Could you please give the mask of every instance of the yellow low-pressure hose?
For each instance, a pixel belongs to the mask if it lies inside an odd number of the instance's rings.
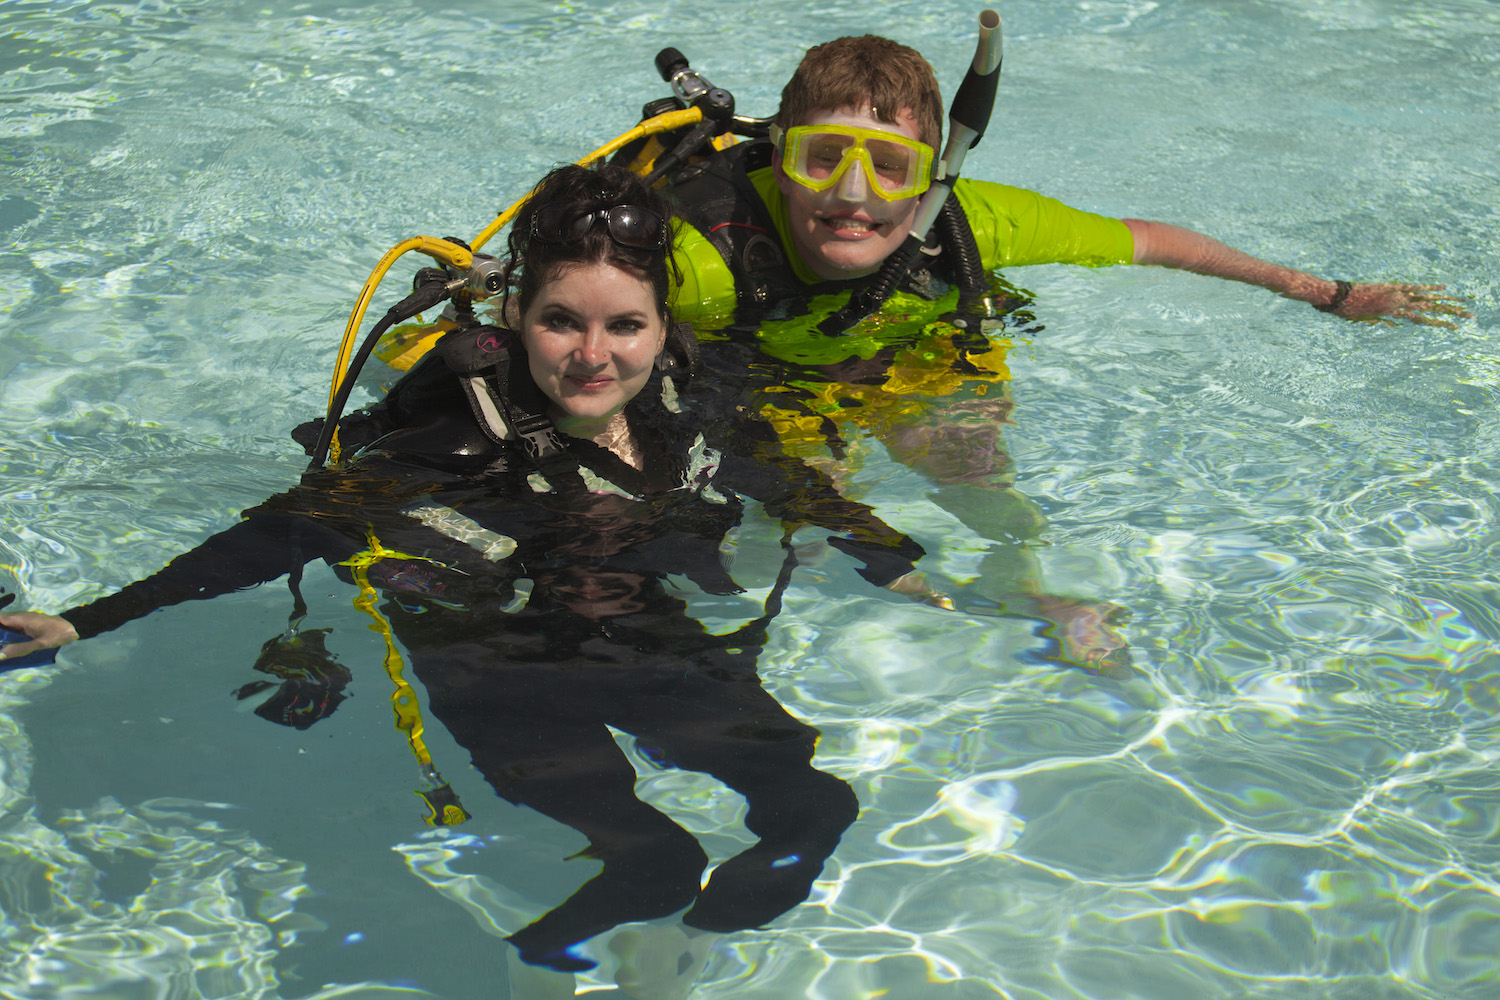
[[[651,118],[577,161],[579,166],[588,166],[641,138],[697,124],[704,117],[700,108],[692,107],[685,110],[669,112]],[[472,241],[472,246],[476,251],[482,247],[512,220],[531,192],[527,194],[504,211]]]
[[[386,274],[399,258],[409,251],[417,250],[455,268],[468,269],[472,264],[472,253],[455,243],[426,236],[416,236],[396,244],[380,259],[364,285],[346,326],[336,362],[329,398],[331,404],[350,359],[363,317],[378,286]]]

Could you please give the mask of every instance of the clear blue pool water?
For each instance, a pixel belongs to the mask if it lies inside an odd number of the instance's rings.
[[[1004,430],[1020,490],[1048,512],[1041,562],[1049,590],[1126,606],[1138,675],[1125,681],[1029,662],[1035,639],[1016,623],[956,615],[873,592],[837,557],[799,572],[761,665],[768,689],[824,732],[818,764],[853,783],[864,807],[810,900],[766,930],[712,939],[693,998],[1484,998],[1500,989],[1500,630],[1496,573],[1496,258],[1500,245],[1500,6],[1479,0],[1243,3],[1033,0],[1005,3],[1006,63],[995,125],[966,167],[1103,213],[1178,221],[1260,255],[1334,277],[1443,282],[1472,299],[1476,317],[1456,330],[1352,325],[1254,289],[1153,269],[1031,268],[1007,276],[1034,293],[1041,330],[1011,345],[1015,423]],[[33,608],[61,609],[132,582],[296,478],[305,460],[286,432],[321,407],[342,321],[374,260],[407,235],[474,234],[548,167],[622,132],[662,89],[650,58],[672,43],[752,114],[768,114],[803,47],[844,33],[884,32],[922,49],[950,91],[971,51],[976,6],[952,3],[495,3],[79,2],[6,0],[0,16],[0,582]],[[55,666],[0,677],[0,995],[19,997],[549,997],[610,991],[615,954],[663,955],[662,928],[628,928],[597,974],[563,982],[507,967],[499,937],[558,901],[586,877],[579,834],[495,798],[439,726],[427,741],[475,818],[443,837],[419,821],[416,767],[390,721],[379,643],[326,570],[303,585],[343,662],[359,665],[350,701],[305,734],[266,724],[229,696],[287,612],[280,587],[165,611],[64,652]],[[869,442],[855,485],[952,577],[973,573],[987,545],[923,479]],[[726,858],[744,841],[738,798],[704,777],[643,767],[642,791]],[[747,529],[737,573],[755,595],[776,573],[773,525]]]

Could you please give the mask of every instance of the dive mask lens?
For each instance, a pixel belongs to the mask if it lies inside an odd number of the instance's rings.
[[[583,237],[601,220],[606,224],[608,235],[617,245],[634,249],[659,249],[665,245],[665,221],[657,213],[639,206],[623,205],[591,211],[579,211],[576,205],[550,204],[537,210],[532,219],[531,237],[546,243],[561,244],[573,242]]]
[[[784,133],[783,168],[793,180],[814,191],[822,191],[835,185],[850,168],[862,169],[873,193],[887,201],[917,196],[929,188],[933,149],[926,144],[892,132],[841,125],[811,125],[793,127]]]

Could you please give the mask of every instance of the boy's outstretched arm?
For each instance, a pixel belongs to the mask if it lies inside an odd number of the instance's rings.
[[[1351,320],[1405,319],[1420,324],[1452,328],[1456,325],[1449,317],[1468,318],[1473,315],[1458,304],[1462,298],[1446,293],[1445,286],[1390,283],[1355,283],[1329,280],[1253,257],[1201,233],[1171,224],[1135,219],[1123,219],[1135,239],[1134,263],[1168,267],[1254,284]]]

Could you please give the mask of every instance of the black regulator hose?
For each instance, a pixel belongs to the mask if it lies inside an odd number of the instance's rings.
[[[736,121],[734,96],[724,88],[716,87],[690,66],[688,59],[676,48],[666,47],[655,56],[655,65],[663,80],[671,86],[678,101],[685,107],[697,107],[703,114],[703,121],[678,142],[671,151],[660,156],[645,179],[648,184],[652,184],[697,154],[703,146],[718,135],[731,130]]]
[[[964,210],[955,195],[950,194],[934,226],[944,253],[954,270],[961,300],[982,296],[989,291],[989,275],[983,265],[982,258]]]
[[[720,123],[706,119],[694,127],[670,152],[663,154],[656,159],[650,172],[643,177],[646,184],[653,185],[658,180],[686,162],[721,131]]]
[[[419,274],[420,284],[414,292],[391,307],[370,331],[353,358],[330,404],[312,454],[309,471],[322,467],[330,450],[333,437],[345,406],[364,364],[385,332],[393,325],[420,314],[447,298],[464,283],[465,279],[450,280],[446,273],[438,269],[424,269]]]

